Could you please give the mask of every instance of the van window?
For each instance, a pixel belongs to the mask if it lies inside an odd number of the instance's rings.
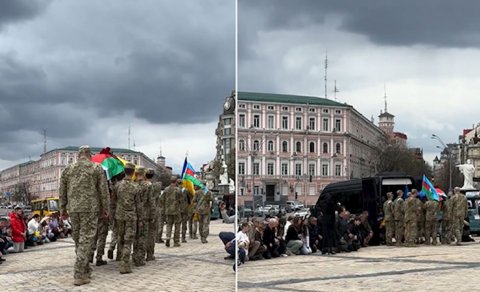
[[[386,178],[382,180],[382,185],[412,185],[413,181],[409,178]]]

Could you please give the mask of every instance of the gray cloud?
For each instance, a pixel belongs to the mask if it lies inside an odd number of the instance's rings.
[[[0,28],[8,23],[12,23],[26,20],[31,19],[40,14],[47,7],[51,0],[17,0],[13,1],[0,1]]]

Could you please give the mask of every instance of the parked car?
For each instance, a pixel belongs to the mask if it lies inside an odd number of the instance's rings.
[[[300,202],[296,200],[292,201],[288,201],[286,202],[286,206],[289,207],[291,211],[296,211],[300,210],[304,208],[304,205]]]
[[[245,217],[243,218],[248,218],[253,216],[254,214],[253,210],[251,208],[242,206],[242,207],[239,208],[239,212],[240,216]]]
[[[310,214],[310,209],[308,208],[303,208],[293,214],[295,215],[293,216],[298,217],[296,216],[301,217],[308,217]]]

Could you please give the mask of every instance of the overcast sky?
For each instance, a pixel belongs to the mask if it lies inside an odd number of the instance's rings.
[[[48,150],[59,147],[87,144],[92,146],[128,148],[128,127],[131,126],[131,146],[151,157],[157,157],[161,146],[168,165],[180,168],[187,150],[195,168],[215,157],[215,130],[224,100],[234,87],[234,74],[235,2],[219,0],[178,0],[174,1],[152,0],[132,1],[120,0],[16,0],[0,1],[0,169],[31,159],[38,159],[43,150],[42,129],[47,129]]]
[[[306,95],[324,96],[324,63],[326,52],[328,52],[328,98],[334,98],[334,79],[338,87],[337,99],[352,105],[369,119],[373,115],[377,124],[380,110],[384,108],[384,83],[386,88],[389,112],[395,115],[395,130],[406,133],[410,147],[423,147],[425,158],[430,164],[439,151],[436,147],[439,143],[429,137],[434,133],[441,137],[445,143],[456,142],[463,129],[479,122],[480,104],[477,99],[480,89],[480,20],[478,16],[480,1],[420,0],[399,1],[393,0],[354,0],[348,1],[298,0],[294,1],[280,0],[239,0],[239,59],[238,76],[239,90]]]

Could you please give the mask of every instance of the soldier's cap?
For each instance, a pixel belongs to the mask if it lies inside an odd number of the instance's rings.
[[[149,167],[146,171],[147,174],[154,174],[155,173],[154,169],[150,168]]]
[[[91,151],[90,146],[86,145],[83,145],[79,147],[79,151],[78,153],[79,155],[84,154],[91,154]]]
[[[136,173],[141,175],[145,174],[146,170],[144,167],[139,166],[136,170]]]
[[[124,167],[126,169],[133,169],[133,170],[135,169],[135,165],[133,163],[127,162]]]

